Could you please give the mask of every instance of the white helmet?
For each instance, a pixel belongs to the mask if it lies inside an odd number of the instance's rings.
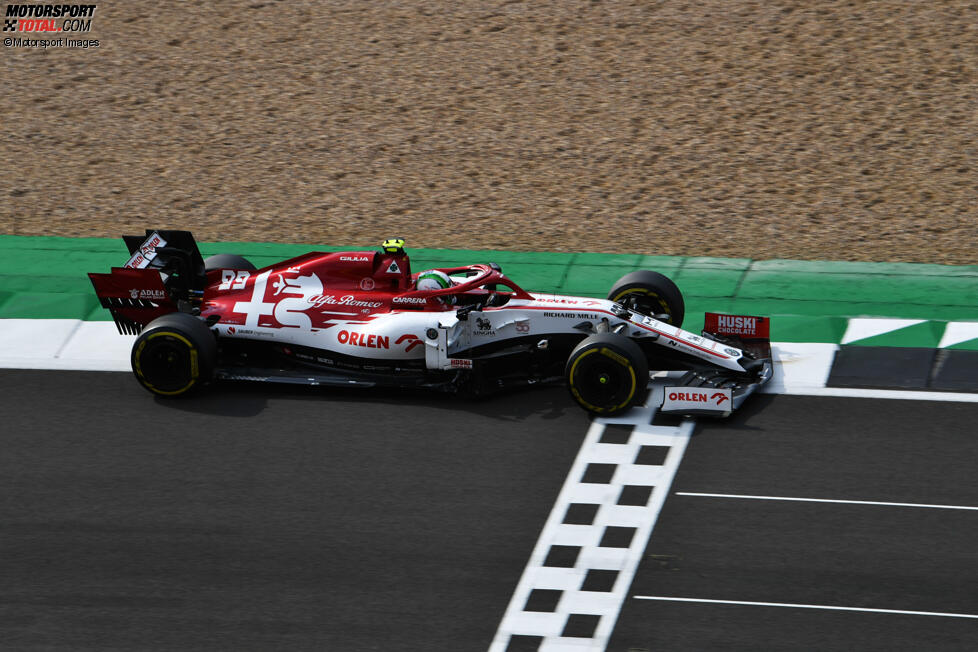
[[[454,284],[446,273],[436,270],[429,270],[419,273],[417,278],[416,289],[424,291],[437,290],[450,287]]]

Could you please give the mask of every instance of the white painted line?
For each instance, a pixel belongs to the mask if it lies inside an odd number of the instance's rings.
[[[902,610],[821,605],[748,601],[742,601],[656,596],[633,596],[639,600],[671,601],[678,602],[703,603],[771,607],[845,611],[892,614],[973,619],[978,619],[978,615],[957,613]]]
[[[662,399],[661,380],[653,388],[647,405],[614,419],[597,419],[591,426],[532,552],[490,647],[490,652],[504,652],[513,634],[544,637],[539,649],[543,652],[582,651],[601,652],[605,649],[658,516],[665,501],[694,426],[690,420],[677,427],[648,426],[657,405]],[[590,638],[561,636],[571,614],[597,616],[597,624]],[[523,611],[533,590],[557,590],[561,593],[554,612]],[[551,546],[578,546],[576,560],[572,568],[543,566]],[[562,523],[569,507],[573,503],[598,505],[591,524],[575,525]],[[645,505],[617,505],[625,484],[648,488],[652,493]],[[589,571],[613,571],[617,574],[608,590],[581,590]],[[642,446],[666,446],[668,450],[662,465],[634,464]],[[623,445],[599,442],[607,425],[627,425],[631,427],[628,442]],[[589,464],[615,465],[609,483],[581,482]],[[615,543],[626,547],[599,546],[606,535],[624,535],[631,528],[630,541]]]
[[[875,318],[851,318],[848,323],[847,329],[840,344],[848,344],[852,342],[873,337],[919,324],[926,320]]]
[[[964,342],[978,338],[978,322],[949,322],[937,347],[942,348],[949,347]]]
[[[0,319],[0,368],[99,371],[131,371],[130,352],[135,336],[119,334],[115,323],[60,319]]]
[[[113,323],[50,319],[0,319],[0,368],[24,369],[112,371],[130,371],[129,356],[134,336],[119,335]],[[772,352],[775,364],[773,377],[760,391],[761,393],[836,397],[871,398],[978,403],[978,393],[838,388],[825,387],[838,345],[821,343],[772,343]],[[636,413],[605,421],[610,424],[634,422],[644,417]],[[646,416],[644,423],[648,425],[654,407],[639,408]],[[950,325],[959,324],[970,329],[973,324],[953,321]],[[645,425],[640,427],[646,430],[654,427]],[[902,320],[917,323],[921,320]],[[657,383],[665,379],[656,378]],[[901,320],[881,320],[889,322]]]
[[[684,492],[675,492],[680,496],[761,500],[844,504],[903,507],[960,510],[978,511],[978,507],[970,506],[892,502],[831,499],[749,495],[706,493]]]
[[[828,397],[888,399],[971,403],[978,402],[978,393],[971,393],[874,389],[822,387],[795,387],[782,393],[792,395],[802,395]]]
[[[772,343],[771,347],[774,364],[774,372],[772,378],[760,391],[764,393],[785,394],[798,394],[824,387],[827,382],[838,346],[834,344],[816,343]]]

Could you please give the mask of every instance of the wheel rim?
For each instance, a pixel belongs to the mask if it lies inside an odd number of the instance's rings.
[[[621,409],[630,403],[635,393],[635,375],[632,369],[605,355],[601,355],[598,349],[586,353],[575,364],[571,379],[572,390],[581,402],[590,409],[603,412]]]
[[[641,288],[636,288],[622,292],[616,296],[615,301],[623,305],[630,310],[659,319],[667,323],[672,323],[672,311],[664,299],[650,290]],[[660,319],[661,315],[666,315],[666,319]]]
[[[137,351],[137,373],[147,387],[157,393],[170,395],[184,392],[193,385],[197,377],[197,365],[196,352],[182,336],[168,333],[155,333],[142,343]]]

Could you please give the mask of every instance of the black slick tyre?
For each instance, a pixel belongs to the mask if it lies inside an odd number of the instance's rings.
[[[680,291],[673,281],[664,275],[653,271],[639,270],[625,275],[617,281],[608,294],[608,299],[620,303],[629,309],[678,327],[682,325],[685,312],[684,300]]]
[[[229,269],[238,270],[255,271],[256,267],[252,263],[242,256],[231,254],[217,254],[204,259],[204,265],[207,272],[217,269]]]
[[[203,321],[187,313],[172,313],[155,319],[143,329],[133,346],[131,360],[133,372],[140,384],[153,394],[169,398],[190,394],[212,379],[217,355],[217,341]]]
[[[647,359],[638,344],[625,336],[614,334],[595,334],[583,339],[571,352],[565,367],[565,376],[571,395],[585,410],[600,416],[612,416],[625,411],[645,397],[649,375]]]

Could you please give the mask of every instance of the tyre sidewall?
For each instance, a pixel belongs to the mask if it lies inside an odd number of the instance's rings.
[[[648,364],[640,347],[625,336],[604,334],[590,336],[581,342],[572,352],[568,359],[565,372],[568,388],[573,398],[585,409],[597,415],[608,416],[625,411],[642,398],[648,383]],[[595,373],[595,363],[599,363],[599,368],[616,370],[619,376],[616,380],[627,379],[622,395],[616,394],[610,404],[599,404],[588,388],[588,384],[594,381],[583,374]]]
[[[209,272],[218,269],[227,269],[253,271],[257,269],[255,265],[245,258],[235,254],[216,254],[204,259],[205,271]]]
[[[641,295],[647,297],[657,305],[657,310],[651,311],[657,314],[669,314],[670,318],[665,322],[681,328],[685,313],[685,303],[680,291],[673,281],[664,275],[656,272],[645,270],[640,270],[623,276],[612,288],[607,297],[611,301],[621,302],[631,295]]]
[[[216,356],[216,341],[204,323],[194,317],[180,312],[158,318],[148,325],[134,343],[131,356],[133,373],[142,386],[155,395],[163,397],[175,397],[190,394],[211,380],[213,376]],[[164,378],[153,368],[156,363],[151,357],[154,352],[160,352],[160,347],[168,347],[173,353],[181,358],[179,366],[187,365],[185,370],[180,370],[186,377]]]

